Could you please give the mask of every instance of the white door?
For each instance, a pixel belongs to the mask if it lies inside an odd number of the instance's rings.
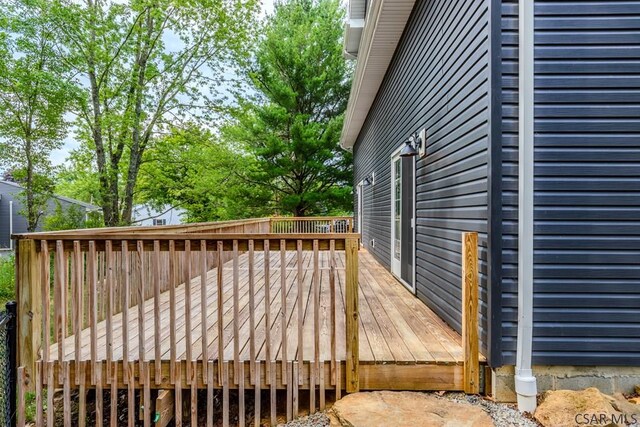
[[[362,235],[363,213],[363,183],[361,182],[356,186],[357,198],[357,233],[360,233],[362,240]]]
[[[403,158],[396,154],[391,158],[391,236],[392,240],[391,251],[391,272],[408,288],[415,292],[415,252],[415,178],[415,157],[409,157]]]

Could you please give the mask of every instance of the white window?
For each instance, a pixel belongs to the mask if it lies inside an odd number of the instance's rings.
[[[166,225],[167,221],[166,219],[153,219],[153,225],[156,226],[162,226]]]

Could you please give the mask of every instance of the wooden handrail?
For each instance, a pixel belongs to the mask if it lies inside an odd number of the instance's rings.
[[[336,354],[335,315],[344,316],[346,347],[346,390],[351,393],[359,389],[358,233],[232,233],[207,230],[193,232],[184,230],[168,232],[156,228],[147,232],[136,233],[111,230],[107,233],[94,234],[71,231],[20,235],[17,251],[17,290],[19,305],[19,365],[23,366],[29,387],[33,389],[37,361],[43,376],[48,376],[49,362],[56,361],[59,370],[68,368],[68,360],[60,356],[73,348],[77,356],[82,348],[91,348],[91,360],[85,362],[93,384],[98,380],[97,375],[112,378],[112,352],[108,350],[103,361],[95,354],[116,336],[121,338],[123,348],[130,343],[128,328],[120,334],[114,333],[115,325],[129,325],[127,314],[131,310],[139,331],[147,331],[138,334],[140,355],[128,353],[121,361],[125,370],[134,369],[128,365],[135,362],[140,373],[149,368],[149,358],[143,357],[145,343],[153,342],[158,353],[160,316],[169,316],[171,325],[178,321],[174,313],[175,303],[170,303],[171,313],[161,314],[160,294],[169,291],[169,301],[173,301],[176,287],[200,278],[201,293],[184,297],[195,304],[207,304],[210,293],[202,291],[209,271],[233,259],[234,282],[232,291],[225,287],[225,293],[232,292],[235,299],[239,296],[237,287],[238,257],[242,254],[249,257],[249,269],[253,269],[253,254],[262,251],[266,260],[269,252],[280,252],[280,256],[272,256],[272,260],[281,259],[273,268],[279,268],[281,277],[288,276],[285,252],[295,251],[300,271],[302,267],[301,251],[310,251],[313,262],[312,286],[313,304],[318,306],[314,315],[319,315],[319,274],[318,251],[328,251],[329,260],[332,315],[331,348],[332,385],[341,373]],[[338,285],[335,250],[345,251],[344,309],[335,301],[341,294],[334,289]],[[144,380],[158,385],[161,363],[157,353],[150,366],[155,376]],[[285,376],[288,363],[299,368],[296,378],[303,372],[304,360],[288,361],[285,354],[281,364]],[[316,372],[313,381],[318,385],[321,360],[319,354],[311,354]],[[234,376],[239,375],[237,354],[233,362]],[[174,366],[171,371],[171,381],[175,381],[179,373]],[[142,308],[148,300],[153,300],[151,312]],[[186,363],[187,379],[193,375],[191,364]],[[188,303],[184,309],[206,313]],[[271,376],[271,361],[266,361],[265,370]],[[122,312],[122,321],[114,322],[112,317]],[[56,304],[50,305],[49,296],[52,290]],[[222,287],[216,291],[208,287],[214,295],[221,295]],[[314,327],[319,331],[320,319],[314,319]],[[64,339],[71,334],[75,336],[74,343]],[[286,328],[281,331],[286,346]],[[205,376],[208,362],[201,366]],[[206,331],[207,319],[203,317],[202,324]],[[219,281],[223,269],[217,268]],[[99,323],[104,332],[97,333]],[[80,332],[90,329],[90,335]],[[203,353],[207,354],[205,339]],[[184,337],[189,342],[190,332]],[[222,316],[220,305],[217,312]]]

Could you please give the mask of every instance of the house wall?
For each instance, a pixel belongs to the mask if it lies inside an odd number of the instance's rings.
[[[157,210],[145,205],[139,205],[135,207],[133,214],[133,220],[136,225],[145,226],[154,226],[154,219],[159,220],[165,220],[167,225],[177,225],[183,223],[182,218],[184,212],[182,209],[176,208]]]
[[[376,99],[354,147],[356,184],[375,171],[375,185],[363,187],[363,244],[388,269],[390,265],[391,190],[390,175],[390,156],[410,134],[422,128],[427,127],[427,157],[418,160],[416,166],[417,191],[416,230],[416,280],[417,296],[455,329],[461,331],[461,233],[466,230],[479,232],[480,262],[482,346],[486,349],[487,268],[488,138],[488,2],[484,0],[435,0],[417,2]]]
[[[21,214],[23,207],[19,193],[24,190],[15,184],[4,182],[0,182],[0,250],[9,248],[11,231],[9,218],[10,216],[10,201],[13,201],[13,233],[24,233],[28,232],[28,223],[26,217]],[[72,205],[76,204],[69,199],[54,196],[48,203],[48,214],[53,213],[59,202],[64,211]],[[45,215],[43,215],[40,220],[36,231],[42,231]],[[79,205],[81,208],[86,210],[86,206]],[[99,208],[93,207],[94,211]]]
[[[534,328],[533,363],[539,365],[640,366],[640,361],[640,218],[640,45],[640,1],[610,2],[576,1],[535,1],[535,101]],[[517,1],[503,1],[503,89],[503,218],[503,363],[515,364],[517,312]]]
[[[10,202],[13,201],[13,233],[27,232],[27,219],[18,213],[22,208],[21,203],[17,200],[17,196],[21,189],[17,187],[0,182],[0,249],[8,249],[10,246],[10,232],[11,234],[10,225]]]

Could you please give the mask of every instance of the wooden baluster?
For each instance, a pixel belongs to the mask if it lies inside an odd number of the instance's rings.
[[[65,360],[60,368],[60,370],[64,372],[64,381],[62,385],[62,403],[64,426],[67,427],[71,427],[71,372],[69,368],[69,361]]]
[[[93,366],[93,374],[96,379],[95,400],[95,413],[96,427],[102,427],[104,415],[103,410],[103,393],[102,370],[102,361],[97,361]]]
[[[148,361],[144,361],[143,364],[144,379],[143,384],[143,417],[144,427],[150,427],[151,421],[151,415],[150,411],[151,407],[150,386],[150,365]]]
[[[222,241],[218,241],[217,244],[217,328],[218,350],[218,377],[219,385],[222,386],[223,378],[224,342],[224,338],[223,333],[224,329],[223,320],[224,302],[223,287],[223,279],[224,249]]]
[[[192,365],[191,370],[192,376],[190,380],[191,387],[190,400],[190,408],[191,422],[191,426],[198,426],[198,409],[197,390],[198,392],[197,383],[197,361],[196,360],[187,363]]]
[[[169,273],[170,279],[169,290],[170,308],[169,306],[170,314],[170,378],[171,384],[175,384],[176,378],[176,316],[176,287],[179,283],[175,244],[175,240],[169,240]],[[183,253],[184,257],[184,264],[189,263],[190,259],[186,258],[186,254]]]
[[[54,395],[55,385],[54,373],[55,371],[54,366],[54,362],[49,362],[47,369],[47,427],[54,427],[55,415]],[[82,411],[83,406],[79,407]]]
[[[54,304],[55,326],[58,348],[58,359],[60,370],[58,377],[58,383],[62,385],[63,376],[62,363],[65,358],[65,347],[64,343],[66,334],[66,297],[65,293],[66,283],[65,270],[64,265],[65,261],[63,241],[59,239],[56,243],[55,264]],[[95,337],[95,331],[92,329],[92,337]]]
[[[135,403],[135,390],[134,367],[134,362],[130,362],[125,365],[125,370],[127,371],[126,376],[128,379],[128,392],[127,396],[128,398],[127,402],[128,414],[128,427],[135,427],[136,423],[136,417],[137,411]]]
[[[36,412],[35,417],[36,427],[43,427],[44,423],[44,415],[43,410],[44,406],[43,397],[43,363],[41,360],[36,362],[35,381],[35,388],[36,398],[35,402],[36,408]]]
[[[223,370],[222,368],[223,374],[222,378],[223,396],[223,427],[229,427],[229,371],[228,373],[229,367],[229,362],[225,361],[223,363]]]
[[[245,427],[245,415],[246,411],[245,406],[245,382],[244,365],[244,361],[240,361],[238,365],[238,375],[239,379],[238,386],[238,394],[239,398],[238,405],[238,427]]]
[[[143,363],[146,357],[145,340],[146,342],[145,319],[145,303],[144,286],[145,282],[144,277],[144,271],[145,267],[144,260],[144,250],[143,241],[138,240],[137,245],[138,265],[139,271],[137,275],[139,279],[137,285],[138,324],[139,352],[139,370],[141,378],[144,374],[144,367]]]
[[[16,376],[18,384],[17,391],[17,406],[16,421],[18,427],[25,427],[26,423],[26,395],[27,381],[25,369],[22,365],[17,369]]]
[[[82,337],[83,301],[83,276],[84,264],[83,262],[80,241],[73,241],[74,272],[73,297],[73,326],[75,350],[74,350],[76,366],[77,366],[81,360],[82,342]],[[79,375],[76,375],[76,385],[79,385]]]
[[[175,373],[176,377],[174,385],[175,411],[174,409],[175,427],[182,427],[182,417],[183,413],[182,408],[183,408],[182,401],[182,362],[177,360],[176,367],[176,371]]]
[[[238,241],[234,239],[233,244],[233,331],[234,341],[233,345],[234,351],[234,383],[237,385],[239,381],[239,326],[239,282]]]
[[[335,389],[335,401],[337,401],[341,399],[342,382],[341,379],[341,363],[338,359],[336,362],[336,377],[335,382],[336,380]]]
[[[98,269],[96,247],[95,241],[89,241],[88,252],[87,268],[89,287],[89,311],[91,350],[91,383],[96,386],[97,380],[96,372],[97,354],[97,328],[98,306],[97,281],[97,267]]]
[[[283,384],[287,384],[286,377],[286,363],[288,359],[287,342],[287,307],[286,300],[287,296],[286,271],[286,240],[282,239],[280,242],[280,267],[281,289],[281,311],[280,311],[282,339],[281,343],[282,353],[282,380]]]
[[[43,346],[42,350],[43,370],[43,376],[46,377],[48,367],[48,363],[50,360],[51,331],[50,318],[50,257],[48,247],[48,243],[45,239],[40,242],[41,250],[41,289],[43,332]]]
[[[123,290],[122,295],[123,301],[122,306],[122,332],[123,364],[124,367],[123,372],[123,378],[126,385],[129,381],[133,381],[133,378],[130,379],[128,375],[129,371],[127,368],[129,364],[129,309],[131,304],[130,301],[130,262],[128,242],[125,240],[121,242],[121,254],[122,282]]]
[[[300,371],[298,377],[301,382],[304,378],[302,370],[304,367],[304,342],[303,344],[304,336],[303,332],[304,312],[304,307],[303,303],[304,295],[303,270],[302,240],[298,239],[297,242],[297,258],[296,262],[297,268],[297,294],[296,298],[298,319],[298,352],[298,368]]]
[[[207,262],[207,244],[206,240],[200,240],[200,262],[201,260],[200,276],[201,318],[201,332],[202,354],[202,358],[203,362],[202,367],[202,375],[203,381],[206,385],[208,377],[207,375],[208,347],[208,339],[207,334],[208,330],[207,313],[208,309],[207,278],[208,269]]]
[[[271,361],[272,369],[271,369],[269,382],[270,388],[270,415],[271,425],[273,426],[277,425],[277,416],[276,387],[276,372],[275,361]],[[286,382],[283,375],[283,384],[287,383]],[[282,362],[283,366],[287,363]],[[284,370],[286,373],[286,368]]]
[[[192,344],[192,326],[191,322],[192,318],[191,308],[192,304],[191,287],[191,262],[187,261],[184,268],[185,300],[185,331],[186,353],[186,376],[187,384],[190,384],[191,378]],[[188,239],[185,243],[185,260],[191,260],[191,243]],[[200,256],[204,256],[201,253]]]
[[[114,282],[113,278],[114,264],[112,246],[112,241],[108,239],[105,243],[105,265],[106,269],[105,274],[105,280],[106,292],[102,294],[106,301],[105,307],[106,313],[106,341],[105,345],[106,349],[107,367],[107,381],[111,382],[111,372],[113,356],[113,321],[112,321],[114,301]]]
[[[254,427],[260,427],[261,421],[261,366],[259,361],[254,361],[255,365],[254,369],[255,373],[254,396]]]
[[[85,427],[86,423],[86,362],[82,360],[76,367],[76,377],[78,377],[79,388],[78,409],[78,427]],[[53,404],[53,395],[52,397],[52,406]],[[49,393],[52,395],[55,393]]]
[[[265,355],[266,358],[265,363],[265,383],[269,384],[270,375],[272,367],[271,366],[271,339],[270,335],[271,329],[271,307],[270,284],[270,241],[266,239],[264,241],[264,272],[265,282],[264,286],[265,292]]]
[[[336,334],[336,325],[337,321],[336,317],[337,313],[336,306],[336,280],[335,273],[336,275],[335,248],[335,240],[331,239],[330,242],[330,274],[329,278],[330,294],[330,313],[329,322],[331,346],[331,359],[330,363],[331,367],[331,384],[336,385],[336,355],[337,351]]]
[[[210,360],[206,362],[208,366],[207,369],[207,417],[207,427],[213,427],[214,401],[214,384],[213,371],[214,373],[213,361]]]
[[[113,364],[111,371],[111,379],[110,402],[110,427],[119,427],[117,412],[118,406],[118,366],[117,362],[112,362]]]
[[[249,302],[249,318],[250,340],[249,344],[250,348],[250,359],[249,363],[250,379],[250,384],[255,384],[255,369],[254,362],[256,359],[255,326],[255,295],[254,272],[254,240],[248,240],[248,258]]]
[[[324,360],[320,360],[319,381],[319,388],[320,400],[319,407],[320,411],[324,411],[326,407],[325,380],[325,364]]]
[[[161,363],[162,353],[161,349],[162,337],[161,321],[160,302],[161,295],[160,282],[160,244],[159,240],[154,240],[153,245],[154,249],[153,256],[153,271],[154,305],[154,347],[155,379],[156,385],[161,384]]]
[[[316,397],[315,393],[316,383],[314,370],[312,365],[310,362],[309,367],[309,413],[311,414],[316,411],[315,402],[316,404]]]
[[[312,284],[313,288],[314,312],[314,360],[315,364],[313,370],[312,377],[313,375],[316,385],[319,379],[320,359],[320,280],[319,257],[319,244],[318,240],[313,240],[313,280]]]

